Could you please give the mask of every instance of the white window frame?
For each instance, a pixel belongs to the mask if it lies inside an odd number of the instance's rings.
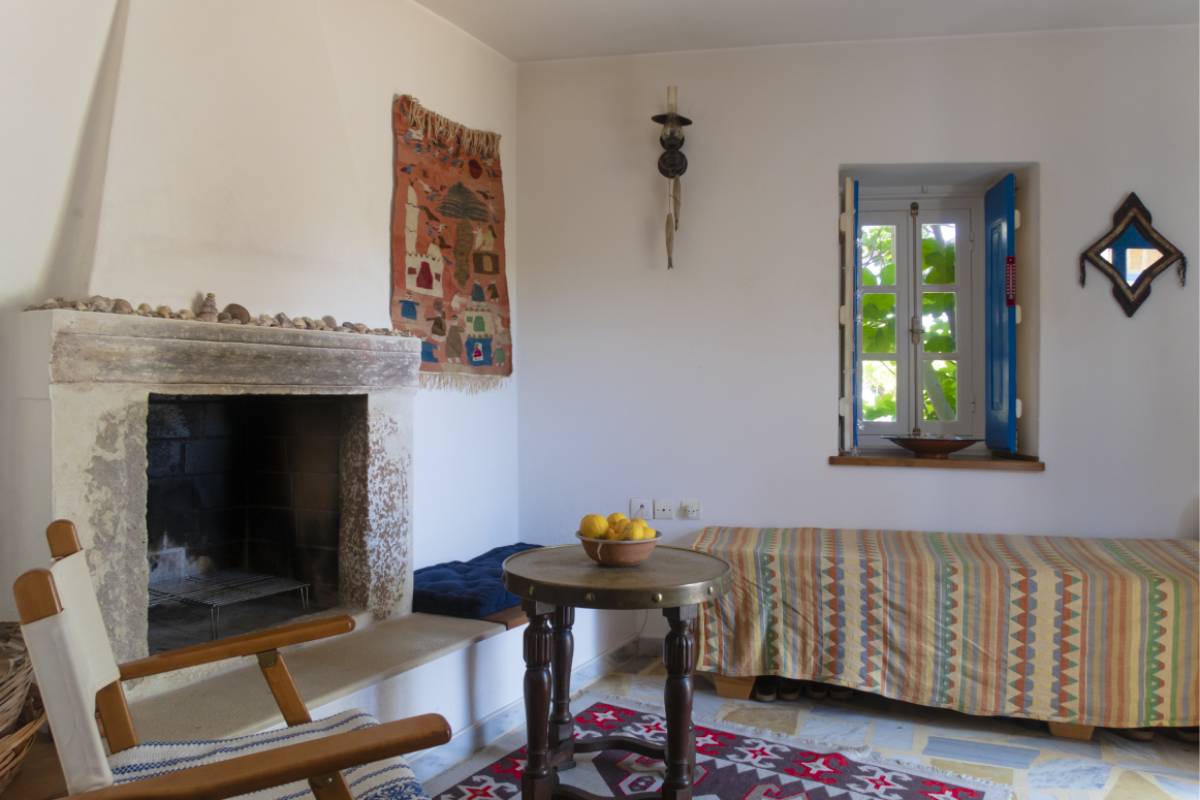
[[[860,285],[855,288],[858,293],[859,318],[854,324],[861,327],[865,296],[873,294],[894,294],[896,298],[896,353],[890,354],[865,352],[865,345],[861,340],[858,354],[859,396],[859,445],[864,445],[864,437],[902,436],[910,433],[911,425],[905,422],[911,418],[911,392],[904,390],[911,372],[911,349],[908,345],[908,322],[912,314],[911,307],[912,280],[905,275],[905,265],[911,261],[912,249],[911,235],[912,223],[907,208],[902,211],[892,208],[866,208],[860,198],[859,229],[869,226],[891,226],[895,228],[896,283],[891,286],[866,286],[861,284],[861,275],[865,270],[860,263]],[[865,374],[863,361],[895,360],[896,364],[897,386],[896,419],[892,421],[869,421],[861,418],[862,381]]]
[[[922,434],[983,437],[985,417],[978,399],[983,397],[984,334],[983,330],[984,248],[980,246],[984,216],[982,191],[974,189],[915,187],[892,187],[874,190],[860,186],[859,225],[897,224],[897,279],[895,287],[856,286],[861,314],[863,294],[895,291],[897,299],[897,414],[895,422],[873,422],[861,420],[861,402],[858,409],[859,449],[894,449],[887,436],[909,435],[917,424]],[[937,291],[944,287],[920,285],[917,266],[919,237],[913,237],[920,225],[939,221],[963,226],[956,231],[956,282],[944,289],[956,293],[956,350],[954,354],[924,353],[922,344],[912,344],[910,327],[922,290]],[[955,358],[958,363],[957,418],[951,422],[917,420],[923,406],[916,398],[914,364]],[[864,360],[874,360],[871,353],[858,352],[856,368],[861,387]],[[913,225],[910,209],[912,202],[918,203],[917,226]],[[855,320],[854,336],[861,321]]]

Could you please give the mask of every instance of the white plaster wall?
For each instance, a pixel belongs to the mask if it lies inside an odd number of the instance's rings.
[[[45,545],[31,549],[22,534],[32,526],[39,532],[49,520],[50,509],[44,492],[35,490],[49,482],[49,406],[45,399],[45,370],[41,375],[41,399],[31,396],[30,384],[20,378],[37,367],[20,363],[30,345],[43,352],[37,343],[21,342],[17,310],[47,290],[53,262],[63,262],[63,234],[84,217],[80,209],[69,202],[71,181],[87,163],[83,132],[114,10],[114,3],[97,0],[50,0],[49,2],[0,2],[0,97],[5,98],[5,111],[0,116],[0,271],[0,510],[0,619],[16,619],[10,588],[15,577],[35,558],[46,560]]]
[[[516,281],[516,65],[410,0],[217,0],[201,3],[134,1],[128,3],[19,0],[0,9],[4,97],[16,99],[1,119],[0,177],[11,190],[0,199],[5,281],[0,291],[5,351],[17,342],[12,320],[18,307],[53,293],[98,293],[178,307],[190,304],[197,292],[214,291],[220,303],[238,301],[255,312],[330,315],[374,325],[388,325],[389,239],[392,182],[391,103],[394,93],[411,93],[435,110],[469,125],[501,132],[508,216],[509,281]],[[416,566],[468,555],[517,539],[516,386],[511,380],[503,390],[477,395],[422,391],[416,402],[414,537]],[[18,477],[36,460],[35,442],[15,437],[37,408],[21,409],[14,392],[6,389],[0,410],[3,462],[0,502],[10,508],[21,504]],[[18,531],[9,514],[0,514],[0,587],[41,559],[39,529]],[[110,51],[120,71],[100,69],[115,7],[122,23]],[[8,588],[0,590],[0,619],[14,616]],[[32,508],[22,519],[43,519],[49,511]]]
[[[1098,273],[1078,287],[1077,254],[1102,231],[1128,190],[1138,191],[1160,229],[1197,263],[1197,27],[1179,27],[725,50],[521,65],[519,88],[522,334],[517,341],[520,375],[521,526],[546,541],[567,539],[583,511],[621,509],[631,496],[702,499],[705,524],[841,526],[1122,536],[1177,536],[1197,533],[1197,285],[1163,275],[1137,317],[1127,320]],[[1037,251],[1019,265],[1022,281],[1038,281],[1039,378],[1038,450],[1047,472],[1034,474],[830,467],[825,459],[836,450],[838,370],[836,184],[839,163],[1036,162],[1040,207]],[[667,84],[678,84],[681,112],[691,117],[674,272],[667,273],[662,238],[666,186],[654,168],[660,149],[650,115],[663,109]],[[697,523],[662,524],[670,535],[691,532]]]
[[[254,311],[326,314],[376,325],[388,325],[390,208],[392,187],[391,99],[395,93],[411,93],[435,110],[471,126],[501,132],[508,215],[509,281],[516,282],[516,65],[411,1],[224,0],[204,3],[159,3],[136,1],[130,11],[92,290],[184,305],[199,291],[214,291],[221,303],[236,300]],[[443,392],[420,392],[416,405],[414,536],[417,566],[476,553],[517,538],[516,449],[516,387],[511,381],[502,391],[473,396]]]

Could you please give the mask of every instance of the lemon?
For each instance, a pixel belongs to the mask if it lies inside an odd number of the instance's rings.
[[[609,524],[605,517],[598,514],[588,514],[581,519],[579,529],[580,533],[584,536],[590,538],[604,538],[608,532],[609,528]]]
[[[611,523],[609,529],[608,538],[615,540],[624,538],[624,534],[631,522],[627,519],[618,519],[615,523]]]
[[[644,532],[648,527],[643,519],[638,518],[631,521],[626,524],[621,532],[621,538],[627,540],[637,540],[643,538]]]
[[[629,518],[623,513],[619,512],[615,512],[607,516],[607,518],[610,528],[616,526],[618,522],[627,521]]]
[[[657,538],[657,531],[647,526],[647,527],[642,530],[642,534],[643,534],[641,538],[646,540],[653,539]]]

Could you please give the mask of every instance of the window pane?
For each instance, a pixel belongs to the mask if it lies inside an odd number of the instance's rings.
[[[956,294],[952,292],[924,292],[922,298],[923,351],[929,353],[954,353],[956,349]]]
[[[927,421],[938,421],[945,422],[954,421],[957,417],[957,362],[953,360],[923,360],[923,407],[922,418]]]
[[[889,293],[869,293],[862,295],[862,317],[860,333],[863,353],[896,353],[896,295]]]
[[[885,225],[862,225],[860,242],[861,270],[861,282],[863,286],[891,286],[896,284],[896,259],[895,250],[896,230],[895,226]]]
[[[921,224],[922,246],[922,279],[925,284],[951,284],[955,283],[956,235],[956,224]]]
[[[862,364],[862,386],[861,395],[862,419],[866,421],[890,422],[896,419],[897,378],[895,361],[864,360]]]

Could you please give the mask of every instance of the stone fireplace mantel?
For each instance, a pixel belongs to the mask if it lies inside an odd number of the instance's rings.
[[[58,384],[118,383],[236,387],[256,392],[273,385],[305,393],[352,393],[416,387],[421,342],[411,337],[301,330],[175,320],[141,316],[58,310],[25,313],[51,316],[53,336],[51,382]]]
[[[20,536],[38,538],[50,518],[71,518],[79,528],[117,659],[126,660],[147,654],[147,416],[149,395],[326,394],[366,396],[362,414],[348,422],[341,457],[343,474],[338,569],[343,605],[368,610],[379,619],[411,610],[411,498],[413,398],[419,382],[420,342],[415,338],[258,327],[63,310],[24,312],[21,325],[19,398],[26,406],[21,440],[25,446],[49,448],[48,474],[33,473],[26,481]],[[44,542],[26,541],[19,550],[28,557],[40,551],[42,557],[22,568],[43,565],[47,557]]]

